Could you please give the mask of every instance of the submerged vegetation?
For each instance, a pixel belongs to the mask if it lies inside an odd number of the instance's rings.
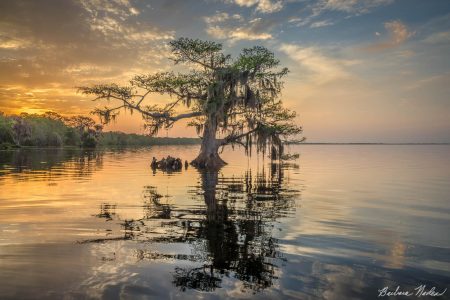
[[[290,137],[299,135],[303,129],[295,123],[296,112],[284,108],[279,98],[283,85],[282,79],[288,72],[288,68],[279,68],[279,61],[268,49],[258,46],[246,48],[235,58],[223,53],[221,44],[193,39],[181,38],[170,42],[172,55],[171,59],[177,64],[184,64],[191,69],[186,73],[162,72],[145,75],[136,75],[127,86],[120,86],[114,83],[80,87],[80,93],[94,96],[96,100],[118,101],[116,106],[98,108],[92,112],[99,116],[103,123],[107,123],[115,119],[121,110],[135,111],[141,114],[145,123],[151,134],[157,133],[159,129],[169,128],[176,122],[183,119],[190,120],[189,125],[195,127],[202,140],[200,153],[191,163],[201,168],[218,169],[226,163],[219,157],[219,149],[228,145],[242,145],[250,154],[253,144],[259,152],[271,151],[271,157],[280,157],[283,153],[283,145]],[[150,94],[163,94],[175,98],[163,106],[145,102]],[[189,110],[188,112],[179,112],[183,106]]]
[[[98,146],[143,146],[169,144],[197,144],[201,140],[193,138],[155,138],[144,135],[132,134],[127,134],[120,132],[102,132],[103,126],[95,122],[92,118],[84,116],[79,116],[65,117],[53,112],[47,112],[44,114],[29,114],[23,113],[19,115],[6,115],[0,112],[0,149],[5,149],[19,147],[62,147],[66,146],[73,147],[94,148]]]

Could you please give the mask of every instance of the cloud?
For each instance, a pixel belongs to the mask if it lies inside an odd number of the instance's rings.
[[[325,55],[317,47],[302,47],[292,44],[281,44],[280,50],[293,60],[308,73],[308,76],[312,83],[317,84],[322,84],[341,79],[345,79],[350,77],[350,73],[346,71],[346,67],[357,63],[356,61],[346,60],[333,58]]]
[[[446,73],[430,76],[412,81],[406,86],[405,85],[405,90],[426,90],[425,87],[434,85],[435,88],[437,85],[441,85],[443,87],[447,90],[449,90],[450,84],[450,72],[446,72]]]
[[[251,7],[256,6],[256,10],[257,12],[266,13],[272,13],[280,11],[283,7],[284,6],[282,1],[280,0],[232,0],[234,3],[242,7]]]
[[[111,81],[120,83],[129,80],[130,72],[139,73],[158,70],[166,66],[165,57],[168,51],[163,41],[174,38],[175,32],[171,30],[163,30],[154,25],[148,20],[139,18],[144,8],[135,7],[127,0],[106,1],[102,0],[64,1],[43,0],[39,1],[17,0],[0,5],[0,80],[0,102],[4,103],[13,100],[17,103],[23,103],[23,107],[37,109],[45,107],[64,110],[64,106],[58,104],[64,99],[70,99],[81,108],[88,108],[83,103],[80,95],[76,95],[74,86]],[[30,98],[27,93],[36,89],[42,89],[39,93],[32,92],[40,97]],[[44,101],[47,94],[48,102]]]
[[[240,27],[236,28],[222,28],[218,26],[212,26],[207,29],[208,34],[219,39],[227,39],[231,42],[235,42],[241,40],[264,40],[271,39],[272,35],[268,33],[255,33],[250,30],[252,29]]]
[[[131,66],[141,64],[135,58],[146,52],[151,52],[156,48],[159,53],[161,46],[159,41],[173,38],[175,33],[172,31],[162,30],[148,22],[137,19],[135,14],[139,9],[132,7],[128,0],[104,1],[105,0],[61,1],[42,0],[38,3],[34,1],[23,1],[17,0],[4,7],[0,13],[0,18],[2,22],[0,29],[0,42],[3,47],[9,50],[6,57],[24,58],[37,64],[43,64],[50,68],[54,65],[58,70],[76,63],[105,64]]]
[[[325,1],[321,1],[320,9],[327,10],[331,10],[349,12],[353,12],[356,10],[356,6],[359,2],[356,0],[327,0]]]
[[[224,12],[216,12],[216,14],[209,16],[203,18],[206,23],[209,24],[221,23],[227,21],[231,19],[237,20],[241,20],[242,18],[242,16],[238,14],[230,15],[228,13]]]
[[[370,10],[376,7],[393,3],[395,0],[321,0],[316,8],[316,9],[321,10],[326,10],[339,11],[343,12],[350,13],[362,14],[370,12]]]
[[[227,40],[232,43],[242,40],[266,40],[274,38],[270,32],[270,31],[275,25],[272,21],[260,18],[255,18],[247,22],[239,15],[229,15],[226,13],[217,12],[214,16],[206,17],[204,19],[207,25],[206,32],[214,38]]]
[[[126,18],[132,15],[137,15],[140,13],[138,9],[132,5],[128,0],[109,0],[111,1],[103,0],[81,0],[80,2],[85,9],[90,13],[98,16],[100,11],[102,12],[119,16],[123,18]]]
[[[408,40],[408,38],[414,35],[414,32],[410,31],[405,24],[397,20],[396,21],[392,21],[384,23],[384,26],[389,36],[386,40],[370,45],[364,48],[366,50],[372,52],[382,51],[387,49],[392,48],[399,46]]]
[[[111,1],[101,0],[82,0],[82,5],[89,14],[89,25],[92,30],[100,32],[103,36],[108,38],[117,44],[124,45],[124,41],[134,42],[133,47],[137,47],[135,43],[139,44],[146,44],[150,41],[173,39],[175,33],[171,31],[162,32],[153,26],[137,21],[134,17],[140,13],[138,9],[132,6],[128,0],[115,0]]]
[[[404,24],[399,21],[390,21],[392,22],[387,22],[384,24],[386,29],[391,35],[391,42],[396,45],[402,44],[406,40],[413,35]]]
[[[431,44],[435,44],[446,43],[450,42],[450,31],[445,31],[441,32],[436,32],[430,35],[424,39],[424,42]]]
[[[310,25],[310,28],[317,28],[329,26],[333,25],[334,23],[329,20],[322,20],[324,21],[319,21],[315,22]]]
[[[301,17],[296,16],[291,18],[289,22],[299,27],[310,25],[311,28],[321,27],[320,25],[327,24],[324,26],[333,25],[340,16],[335,16],[336,20],[320,21],[314,21],[325,13],[328,16],[331,12],[335,12],[343,14],[345,18],[366,14],[378,7],[390,4],[394,2],[394,0],[319,0],[310,2],[303,10],[308,12],[307,14]]]

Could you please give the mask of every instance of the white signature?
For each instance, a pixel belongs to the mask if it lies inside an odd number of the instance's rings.
[[[444,288],[446,289],[442,291],[437,291],[436,287],[432,287],[428,289],[427,289],[426,285],[422,285],[418,286],[412,290],[402,290],[398,285],[395,290],[390,290],[387,286],[383,288],[378,290],[378,297],[393,296],[410,296],[423,297],[427,296],[432,297],[439,297],[445,294],[448,288]]]

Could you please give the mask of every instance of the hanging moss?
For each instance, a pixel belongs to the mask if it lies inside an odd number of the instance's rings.
[[[118,107],[97,109],[93,111],[106,123],[115,119],[119,110],[123,108],[131,112],[138,111],[143,115],[146,127],[154,135],[160,130],[170,128],[174,122],[189,116],[195,118],[188,124],[195,127],[197,134],[201,135],[208,131],[209,137],[215,140],[210,143],[216,148],[218,144],[215,133],[221,133],[224,138],[221,144],[242,145],[250,156],[254,144],[257,152],[271,151],[271,155],[278,157],[283,154],[283,144],[287,137],[300,134],[302,129],[295,124],[295,113],[283,108],[279,97],[283,84],[281,78],[288,73],[287,69],[278,69],[279,62],[271,51],[259,46],[243,49],[240,55],[232,61],[231,56],[222,53],[222,45],[212,42],[181,38],[170,43],[174,62],[197,66],[187,73],[161,72],[152,74],[135,76],[130,82],[130,86],[121,87],[115,84],[80,88],[81,93],[95,95],[97,99],[116,100],[124,104]],[[151,93],[165,94],[174,98],[165,106],[143,105],[144,98]],[[181,104],[192,112],[177,115]]]

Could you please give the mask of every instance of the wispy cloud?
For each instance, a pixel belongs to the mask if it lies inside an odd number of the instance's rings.
[[[280,50],[293,60],[308,73],[312,83],[317,84],[321,84],[340,79],[345,79],[350,77],[350,73],[346,69],[346,67],[358,63],[357,61],[340,59],[330,57],[324,54],[317,47],[302,47],[292,44],[281,44]]]
[[[403,115],[410,129],[423,133],[415,124],[427,125],[438,122],[445,125],[447,142],[449,123],[449,86],[448,49],[450,45],[449,14],[443,1],[430,1],[420,5],[413,5],[403,0],[389,7],[395,0],[210,0],[197,1],[175,0],[168,1],[104,0],[12,0],[0,2],[0,111],[13,112],[24,110],[31,112],[53,110],[63,113],[88,113],[95,104],[78,94],[73,86],[109,82],[126,84],[133,74],[162,71],[174,67],[167,57],[171,54],[166,40],[181,36],[211,40],[219,39],[227,45],[227,52],[236,53],[243,47],[261,43],[273,51],[292,72],[287,78],[283,98],[287,105],[301,112],[302,122],[312,139],[337,138],[340,130],[354,136],[354,128],[360,128],[362,138],[369,134],[384,139],[384,134],[399,124],[399,115]],[[133,131],[140,130],[141,120],[136,116],[136,120],[120,119],[115,130],[126,130],[133,121]],[[156,95],[151,101],[164,101],[164,96]],[[189,135],[183,127],[175,135]],[[408,99],[407,106],[400,106],[401,99]]]
[[[109,0],[111,1],[103,0],[80,0],[82,6],[89,12],[93,14],[98,14],[99,11],[110,14],[118,16],[124,18],[126,18],[132,15],[137,15],[141,12],[127,0]]]
[[[25,107],[36,109],[43,107],[64,110],[64,106],[58,104],[61,99],[78,99],[73,102],[80,103],[80,96],[75,94],[74,86],[108,81],[127,82],[130,71],[144,72],[161,68],[167,51],[162,41],[174,38],[174,30],[163,30],[144,20],[138,18],[143,8],[134,7],[128,0],[107,1],[103,0],[63,1],[50,1],[42,0],[38,4],[32,1],[14,1],[0,11],[1,24],[0,29],[0,83],[0,102],[5,103],[11,99]],[[34,98],[28,92],[38,88],[43,92],[33,92]],[[49,96],[45,102],[45,95]]]
[[[227,21],[231,19],[237,20],[241,20],[242,18],[242,16],[238,14],[231,15],[225,12],[219,12],[219,11],[215,14],[211,16],[207,16],[203,18],[206,23],[208,24],[212,24],[221,23]]]
[[[243,27],[231,28],[222,28],[218,26],[212,26],[207,29],[207,33],[210,35],[220,39],[228,39],[232,43],[241,40],[263,40],[272,39],[272,34],[263,32],[259,33],[252,32],[252,29]]]
[[[343,17],[346,18],[366,14],[378,7],[388,5],[394,2],[394,0],[320,0],[316,1],[311,1],[303,10],[309,12],[301,17],[293,17],[288,21],[298,27],[307,26],[314,28],[332,25],[336,23],[338,19]],[[342,15],[335,16],[335,20],[321,20],[317,21],[317,19],[326,14],[328,15],[331,12],[336,12]]]
[[[30,41],[25,40],[21,39],[13,38],[7,35],[6,31],[5,33],[0,33],[0,49],[20,49],[27,48],[31,45]]]
[[[82,5],[89,15],[89,24],[92,30],[99,32],[108,38],[117,41],[118,44],[123,45],[126,40],[135,43],[133,46],[136,47],[136,43],[140,44],[146,44],[151,41],[172,39],[174,36],[174,31],[168,31],[164,32],[154,27],[147,24],[143,24],[132,18],[141,12],[127,0],[115,0],[111,1],[101,0],[82,0]]]
[[[228,0],[242,7],[255,7],[256,12],[267,13],[272,13],[280,11],[283,7],[284,6],[283,1],[279,0]]]
[[[370,12],[370,10],[376,7],[393,3],[395,0],[323,0],[319,1],[315,8],[316,10],[321,11],[328,10],[339,11],[349,13],[362,14]]]
[[[441,32],[436,32],[430,35],[424,39],[424,42],[431,44],[449,43],[450,41],[450,31],[443,31]]]
[[[215,38],[227,40],[231,43],[241,40],[266,40],[274,38],[270,32],[274,25],[271,21],[260,18],[255,18],[248,21],[244,20],[244,18],[238,14],[230,15],[226,13],[218,12],[215,15],[203,18],[206,24],[207,24],[206,31],[209,35]]]
[[[388,35],[387,39],[382,40],[384,41],[377,42],[364,48],[365,50],[373,52],[387,50],[385,49],[393,48],[399,46],[408,40],[412,36],[414,35],[414,32],[410,31],[407,26],[400,21],[397,20],[393,21],[387,22],[383,24]]]
[[[328,20],[325,20],[321,21],[313,22],[310,26],[310,28],[318,28],[323,27],[330,26],[334,24],[332,21]]]
[[[426,85],[440,84],[444,86],[444,85],[448,88],[450,85],[450,72],[446,72],[446,73],[430,76],[412,81],[412,82],[405,86],[405,90],[412,90],[423,89]]]

